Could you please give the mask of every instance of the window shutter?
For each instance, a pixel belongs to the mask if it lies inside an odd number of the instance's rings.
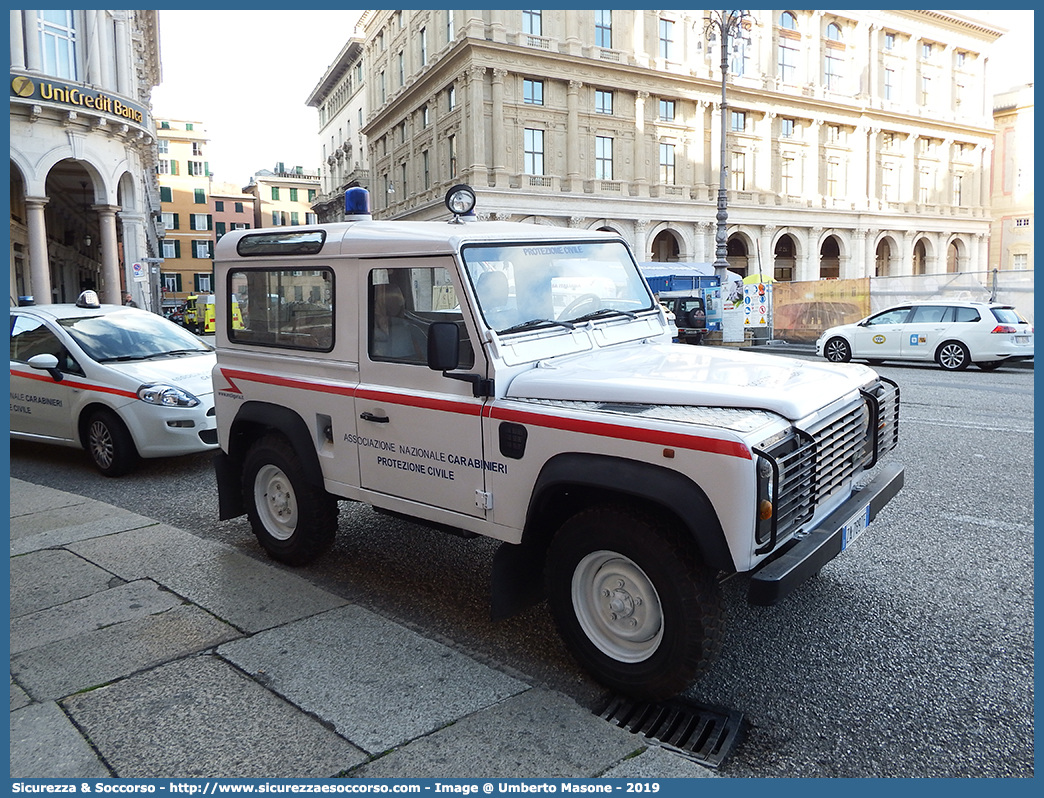
[[[209,214],[207,216],[207,229],[209,230],[213,230],[213,216]]]
[[[181,258],[180,241],[176,240],[174,241],[175,255],[176,260]],[[178,279],[178,290],[181,291],[180,284],[180,273]]]
[[[196,260],[197,256],[197,252],[196,243],[194,240],[190,242],[191,258]]]
[[[179,214],[174,212],[173,217],[173,229],[178,231],[179,227]]]
[[[210,176],[209,167],[209,162],[204,162],[204,175],[209,177]]]
[[[172,191],[171,187],[161,186],[160,189],[160,196],[161,202],[172,202]]]
[[[170,160],[171,175],[179,175],[179,169],[177,160]]]

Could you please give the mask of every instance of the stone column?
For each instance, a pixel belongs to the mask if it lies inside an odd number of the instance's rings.
[[[703,100],[696,100],[694,104],[695,113],[692,124],[692,130],[689,147],[689,158],[692,170],[692,174],[693,198],[699,200],[704,198],[707,181],[707,164],[705,160],[705,135],[707,102]]]
[[[114,52],[111,60],[103,55],[101,59],[101,85],[110,90],[115,90],[117,86],[117,79],[114,71],[121,56],[120,47],[130,47],[130,43],[126,41],[126,26],[120,19],[120,23],[124,41],[114,37]],[[98,21],[100,33],[105,31],[109,12],[102,10],[97,12],[99,16]],[[126,13],[117,11],[116,14]]]
[[[842,269],[839,274],[840,279],[855,279],[867,276],[866,261],[866,240],[867,230],[863,228],[856,228],[853,232],[852,255],[842,263]]]
[[[24,69],[26,65],[23,24],[23,11],[19,10],[10,10],[10,45],[11,69]]]
[[[979,158],[979,169],[976,170],[978,183],[978,204],[980,208],[988,208],[991,204],[992,182],[992,144],[983,144],[976,147]]]
[[[898,201],[902,203],[917,203],[918,199],[917,192],[917,144],[918,136],[912,133],[907,136],[903,149],[903,159],[901,164],[902,174],[900,180]]]
[[[800,275],[795,278],[799,281],[820,280],[820,237],[823,231],[823,227],[814,227],[808,230],[807,244],[805,248],[805,257],[799,261]]]
[[[130,62],[132,49],[131,43],[128,36],[126,20],[123,12],[118,11],[114,22],[115,36],[116,76],[116,90],[129,96],[135,96],[134,71]]]
[[[863,231],[864,237],[864,243],[865,277],[876,277],[876,252],[874,243],[881,230],[872,228]]]
[[[755,263],[753,270],[748,269],[748,274],[758,271],[763,275],[774,277],[774,263],[773,240],[777,227],[772,224],[767,224],[762,227],[760,238],[758,243],[760,252],[760,258]]]
[[[773,154],[772,125],[777,116],[776,112],[766,112],[757,124],[760,136],[753,149],[755,156],[753,189],[770,198],[774,188],[772,184]]]
[[[989,261],[989,238],[987,234],[978,232],[975,236],[975,241],[976,245],[973,250],[972,261],[970,265],[970,270],[978,272],[987,272],[994,268],[998,268],[1002,265],[1000,263],[992,264]]]
[[[809,127],[808,140],[810,145],[802,156],[805,160],[803,171],[803,189],[802,194],[812,200],[813,207],[818,208],[822,207],[822,198],[819,181],[820,149],[820,138],[823,119],[819,118],[813,120]]]
[[[650,93],[640,89],[635,96],[635,136],[633,146],[633,179],[637,194],[641,197],[648,197],[650,182],[659,182],[658,174],[655,181],[651,181],[646,164],[648,153],[648,147],[645,129],[645,105]],[[656,160],[658,166],[658,156]]]
[[[634,60],[641,66],[647,66],[649,61],[648,54],[645,47],[645,39],[644,18],[647,11],[641,9],[632,11],[633,17],[633,25],[632,50]]]
[[[634,221],[635,237],[634,250],[636,258],[639,262],[645,262],[649,261],[649,254],[647,250],[647,231],[649,219],[638,219]]]
[[[823,83],[822,76],[823,70],[821,45],[822,41],[821,30],[822,12],[817,10],[812,12],[808,20],[808,28],[802,39],[806,42],[807,52],[805,83],[813,85],[816,98],[822,96]]]
[[[579,91],[583,83],[577,80],[568,81],[567,97],[566,154],[566,178],[564,190],[580,193],[583,189],[580,162],[580,139],[578,115],[579,111]]]
[[[697,262],[706,263],[711,263],[714,259],[713,245],[715,232],[715,224],[709,221],[701,221],[696,223],[696,249],[695,253]]]
[[[86,78],[84,82],[97,85],[103,85],[101,77],[101,61],[103,53],[102,44],[100,37],[102,31],[99,16],[106,12],[95,10],[85,10],[83,12],[85,23],[84,40],[86,59]]]
[[[565,10],[565,52],[571,55],[578,56],[582,54],[582,42],[580,37],[578,36],[580,25],[578,17],[581,12],[574,10]]]
[[[866,125],[860,125],[855,128],[854,135],[856,140],[853,149],[853,156],[849,165],[849,173],[851,177],[846,187],[843,195],[851,197],[855,200],[855,208],[866,209],[869,204],[869,186],[871,182],[869,158],[870,145],[867,138],[873,135]]]
[[[45,197],[25,197],[29,251],[30,281],[30,290],[36,304],[52,304],[52,294],[44,208],[49,200]]]
[[[101,295],[103,303],[122,305],[121,289],[119,270],[119,257],[116,230],[116,213],[119,209],[118,206],[104,205],[95,205],[91,208],[97,212],[99,219],[101,242],[101,275],[103,285]]]
[[[39,35],[38,11],[31,10],[17,13],[24,13],[23,22],[25,30],[25,59],[27,71],[42,72],[43,64]]]
[[[870,210],[877,210],[881,208],[883,199],[880,195],[880,186],[878,178],[878,161],[877,144],[881,131],[880,127],[873,127],[869,131],[867,150],[867,190],[868,206]]]
[[[506,154],[504,144],[504,113],[503,108],[504,78],[509,74],[507,70],[495,67],[492,71],[492,100],[493,122],[491,126],[492,140],[492,165],[493,173],[490,185],[494,187],[506,185]]]
[[[913,230],[908,230],[903,233],[902,240],[902,251],[898,254],[897,276],[909,276],[913,275],[913,248],[915,233]]]
[[[470,164],[467,168],[469,182],[473,186],[481,186],[487,183],[488,161],[485,145],[485,122],[483,88],[485,67],[475,65],[467,69],[467,88],[468,96],[465,109],[467,122],[468,140],[467,151],[470,157]],[[500,124],[501,120],[493,120],[494,126]]]
[[[881,66],[878,44],[881,26],[872,22],[869,26],[867,40],[868,48],[866,62],[868,66],[868,72],[866,89],[873,107],[879,107],[880,74]]]

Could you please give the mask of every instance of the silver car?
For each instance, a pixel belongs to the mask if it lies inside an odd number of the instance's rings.
[[[864,359],[874,363],[890,360],[934,361],[944,369],[954,371],[965,369],[972,363],[985,370],[994,370],[1006,362],[1031,359],[1034,355],[1033,328],[1012,306],[987,302],[938,300],[904,304],[872,315],[856,323],[833,327],[825,331],[816,342],[817,354],[833,362],[846,362],[852,359]]]

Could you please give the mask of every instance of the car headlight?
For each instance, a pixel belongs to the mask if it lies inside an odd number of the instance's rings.
[[[139,399],[150,404],[169,407],[177,407],[181,408],[194,407],[200,404],[200,400],[189,392],[174,386],[159,384],[155,385],[144,385],[139,388],[137,394]]]

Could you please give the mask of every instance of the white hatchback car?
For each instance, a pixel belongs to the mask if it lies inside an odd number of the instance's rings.
[[[872,363],[888,360],[933,360],[946,370],[962,370],[972,363],[985,370],[992,370],[1007,362],[1030,359],[1034,356],[1033,328],[1012,306],[987,302],[938,300],[904,304],[872,315],[856,323],[834,327],[825,331],[816,342],[816,354],[834,362],[846,362],[853,358],[868,360]]]
[[[95,291],[85,291],[75,304],[57,304],[10,308],[10,433],[12,438],[85,448],[102,474],[115,477],[130,471],[139,457],[151,458],[200,452],[218,448],[211,373],[216,359],[213,347],[188,331],[155,314],[134,308],[100,304]]]

